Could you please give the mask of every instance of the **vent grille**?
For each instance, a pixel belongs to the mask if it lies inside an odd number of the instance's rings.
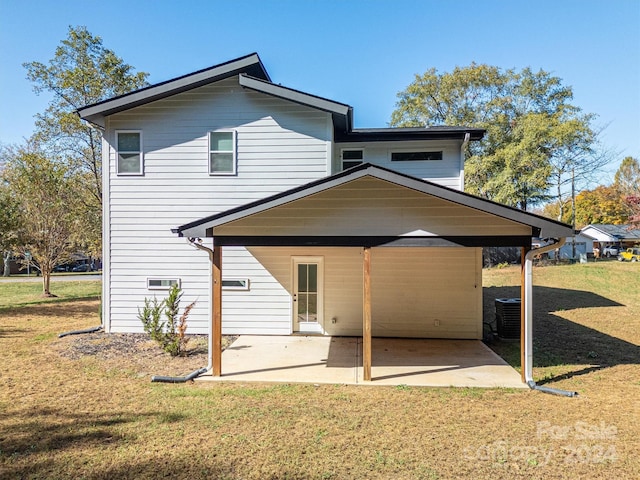
[[[497,332],[499,337],[506,339],[520,339],[521,323],[521,302],[520,298],[502,298],[495,301]]]

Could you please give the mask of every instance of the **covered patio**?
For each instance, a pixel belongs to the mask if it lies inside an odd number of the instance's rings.
[[[415,332],[426,331],[427,322],[439,327],[448,322],[446,305],[433,296],[426,303],[416,294],[404,305],[420,305],[419,311],[410,312],[422,330],[412,330],[412,340],[373,337],[404,337],[401,331],[375,332],[378,310],[372,309],[390,284],[372,291],[372,279],[380,284],[380,276],[372,275],[372,251],[403,251],[450,247],[462,250],[493,246],[516,246],[522,249],[523,265],[531,265],[531,237],[562,239],[573,234],[568,225],[370,164],[362,165],[276,195],[180,226],[174,232],[189,239],[194,246],[209,253],[211,264],[211,376],[258,380],[299,371],[301,379],[315,383],[333,368],[344,368],[343,375],[351,380],[338,383],[412,384],[471,385],[508,386],[529,382],[532,362],[532,330],[525,313],[531,310],[531,272],[523,268],[521,349],[523,370],[519,382],[512,382],[513,370],[480,343],[482,317],[478,316],[477,299],[481,297],[481,265],[476,277],[467,279],[467,294],[456,297],[455,302],[467,302],[468,309],[467,325],[475,325],[473,337],[455,328],[446,338],[464,338],[476,340],[421,340]],[[319,248],[354,248],[360,251],[360,290],[350,298],[360,303],[362,323],[355,337],[338,340],[324,329],[325,337],[282,337],[287,347],[277,348],[276,337],[252,344],[236,344],[222,355],[222,256],[225,246],[272,248],[306,248],[311,252]],[[508,380],[480,380],[494,366],[506,367]],[[290,362],[281,358],[271,364],[265,363],[273,351],[288,355],[295,349],[297,353]],[[452,268],[445,265],[428,273],[429,278],[437,280]],[[241,350],[252,350],[253,368],[241,362]],[[429,311],[437,306],[444,313],[442,318],[428,318]],[[402,293],[384,302],[392,306],[401,301]],[[202,238],[213,238],[213,248],[206,247]],[[415,266],[406,271],[407,279],[418,272]],[[460,289],[461,285],[453,279],[449,288]],[[296,293],[287,289],[295,305]],[[453,380],[453,372],[460,374],[461,380]],[[461,345],[474,346],[470,351]]]
[[[223,375],[218,377],[209,374],[198,377],[198,381],[258,382],[363,385],[397,385],[443,387],[489,387],[526,388],[517,372],[479,340],[452,340],[381,338],[372,338],[372,381],[364,381],[362,338],[356,337],[303,336],[245,336],[240,337],[222,353]]]

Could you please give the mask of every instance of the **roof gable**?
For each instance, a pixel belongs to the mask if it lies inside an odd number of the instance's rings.
[[[180,226],[174,231],[182,236],[195,237],[213,236],[224,227],[240,226],[239,235],[246,235],[250,226],[253,232],[274,232],[263,227],[271,227],[279,223],[273,220],[279,215],[275,210],[280,209],[284,217],[291,217],[291,208],[321,209],[332,203],[343,202],[343,207],[347,208],[356,183],[360,189],[370,188],[369,196],[356,193],[362,208],[376,208],[376,202],[383,202],[379,205],[390,205],[381,194],[376,201],[376,190],[393,190],[392,195],[398,202],[398,214],[405,216],[398,222],[391,213],[393,226],[386,229],[371,214],[356,216],[353,223],[344,225],[344,231],[353,236],[379,235],[388,236],[420,237],[431,236],[517,235],[553,237],[564,237],[572,235],[572,229],[568,225],[432,183],[369,164],[359,166],[276,195]],[[328,228],[328,221],[334,213],[327,211],[316,216],[316,221],[325,224],[322,236],[339,235],[335,228]],[[489,218],[494,229],[482,229],[482,222],[488,223]],[[458,217],[457,222],[443,221],[448,216]],[[423,213],[431,209],[431,218]],[[413,208],[422,209],[422,213],[417,214]],[[295,229],[290,228],[288,232],[292,233]],[[410,204],[416,200],[415,207]],[[427,228],[418,228],[423,224]]]
[[[77,110],[78,115],[83,119],[104,128],[104,117],[180,93],[236,75],[243,73],[269,82],[270,78],[257,53],[248,55],[160,83],[143,88],[126,94],[83,107]]]

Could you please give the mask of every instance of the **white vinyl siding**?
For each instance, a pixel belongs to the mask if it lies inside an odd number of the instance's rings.
[[[335,145],[334,162],[333,166],[335,174],[343,169],[340,159],[340,152],[347,150],[364,149],[366,153],[365,162],[387,168],[401,173],[433,182],[441,185],[460,190],[464,188],[461,168],[462,164],[461,157],[461,141],[408,141],[406,142],[378,142],[356,143],[339,143]],[[392,152],[442,152],[442,160],[402,161],[392,161]]]
[[[387,182],[383,180],[364,177],[326,191],[259,213],[214,228],[214,233],[220,235],[251,235],[258,227],[262,235],[298,235],[339,236],[354,235],[405,236],[438,236],[443,237],[473,235],[480,236],[490,235],[514,236],[531,234],[531,228],[515,222]]]
[[[379,336],[435,338],[482,339],[482,248],[433,248],[372,248],[371,270],[372,306],[372,335]]]
[[[188,333],[207,333],[209,319],[210,267],[208,256],[171,232],[172,228],[327,176],[333,126],[329,114],[283,100],[241,88],[235,77],[110,116],[105,141],[114,147],[116,130],[144,131],[145,177],[124,177],[116,175],[116,152],[112,146],[108,160],[108,210],[105,214],[106,236],[111,241],[104,253],[110,255],[105,300],[109,305],[112,332],[142,332],[142,326],[137,317],[137,308],[143,304],[145,297],[165,298],[166,291],[150,292],[147,288],[147,278],[180,278],[184,294],[183,305],[197,301],[190,315]],[[223,255],[223,277],[250,279],[251,291],[225,291],[223,299],[224,332],[290,333],[290,303],[279,301],[285,293],[264,268],[243,248],[225,248]],[[237,170],[235,176],[209,175],[209,131],[232,130],[237,132]],[[205,239],[205,244],[211,246],[211,239]],[[254,300],[248,303],[247,294]]]
[[[372,332],[374,336],[391,337],[466,338],[482,339],[482,317],[481,248],[426,247],[399,248],[381,247],[372,249]],[[306,248],[302,247],[252,247],[248,250],[272,275],[279,287],[269,289],[279,296],[281,304],[291,305],[292,277],[291,258],[303,256],[322,257],[324,265],[324,333],[329,335],[362,336],[363,265],[361,248],[329,247]],[[285,323],[291,314],[291,310],[280,312],[279,322]]]

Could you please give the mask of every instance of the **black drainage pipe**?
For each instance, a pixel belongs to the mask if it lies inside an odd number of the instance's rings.
[[[197,370],[196,370],[187,375],[183,377],[173,377],[161,376],[155,375],[151,377],[151,382],[177,383],[184,383],[193,379],[207,372],[209,370],[206,368],[202,368]]]
[[[60,338],[71,335],[84,334],[96,332],[102,329],[102,326],[99,326],[91,328],[82,330],[70,331],[58,334],[58,338]]]

